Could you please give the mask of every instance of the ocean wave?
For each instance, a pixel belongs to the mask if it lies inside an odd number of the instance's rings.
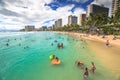
[[[2,37],[15,36],[19,35],[32,34],[36,32],[0,32],[0,39]]]

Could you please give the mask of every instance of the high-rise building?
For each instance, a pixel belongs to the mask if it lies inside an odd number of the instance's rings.
[[[91,4],[87,6],[86,17],[89,17],[91,12],[93,14],[102,13],[106,13],[108,16],[109,10],[109,8],[104,7],[104,5]]]
[[[62,19],[57,19],[59,20],[55,21],[55,27],[62,27]]]
[[[31,31],[35,30],[35,26],[31,25],[27,25],[26,27],[25,25],[25,31]]]
[[[84,19],[85,21],[86,15],[87,14],[80,14],[80,26],[84,25],[83,24]]]
[[[47,31],[47,26],[42,26],[42,31]]]
[[[120,9],[120,0],[112,0],[112,16],[115,16],[115,12],[119,9]]]
[[[54,26],[56,29],[57,25],[57,21],[55,21],[55,26]]]
[[[77,24],[77,17],[75,16],[70,15],[69,17],[68,15],[68,25],[75,24]]]
[[[57,27],[62,27],[62,19],[58,19],[57,23]]]
[[[55,28],[55,24],[53,24],[52,26],[53,30]]]

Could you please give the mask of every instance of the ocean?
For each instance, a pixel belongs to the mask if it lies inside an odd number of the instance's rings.
[[[107,68],[103,67],[103,66],[99,60],[93,55],[92,55],[87,46],[87,44],[84,40],[76,38],[76,37],[68,35],[51,32],[0,32],[0,80],[83,80],[83,76],[84,70],[78,67],[75,63],[75,61],[80,61],[84,62],[85,67],[87,67],[90,71],[91,66],[91,62],[94,62],[96,67],[96,70],[94,74],[89,72],[89,75],[88,80],[115,80],[112,76],[112,75]],[[58,57],[59,58],[61,62],[59,65],[55,65],[51,64],[51,60],[49,58],[50,55],[54,55]],[[65,48],[59,49],[58,50],[57,44],[59,43],[63,43],[64,47]]]

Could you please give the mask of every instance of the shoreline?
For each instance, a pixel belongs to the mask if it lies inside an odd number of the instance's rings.
[[[91,54],[95,56],[103,65],[105,67],[112,73],[117,80],[119,80],[120,78],[120,58],[119,60],[120,56],[120,39],[115,40],[111,40],[114,38],[112,37],[114,36],[110,35],[105,38],[102,38],[102,36],[92,35],[85,34],[72,32],[55,32],[57,33],[66,34],[70,35],[75,36],[78,38],[80,38],[84,40],[85,40],[86,44],[87,42],[87,48],[88,46],[90,53],[91,51]],[[110,45],[108,48],[105,44],[106,40],[109,40],[110,41]]]
[[[70,32],[55,32],[57,33],[66,34],[75,36],[79,38],[83,38],[82,39],[95,41],[105,43],[108,39],[110,43],[110,46],[119,47],[120,47],[120,39],[113,40],[114,35],[113,37],[113,35],[109,35],[104,38],[102,38],[101,34],[100,36],[87,34],[82,33]]]

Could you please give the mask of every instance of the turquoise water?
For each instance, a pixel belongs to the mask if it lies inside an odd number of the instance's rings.
[[[16,32],[12,32],[10,33],[0,33],[0,80],[83,80],[83,74],[84,70],[79,68],[75,65],[75,61],[80,61],[84,62],[85,66],[87,66],[89,70],[91,66],[91,61],[93,61],[94,62],[97,69],[96,68],[95,74],[89,73],[89,77],[88,80],[115,80],[111,75],[111,74],[92,54],[90,54],[89,50],[88,50],[85,42],[81,40],[74,37],[68,35],[64,35],[56,33],[48,32],[34,32],[28,33],[22,32],[20,33]],[[59,65],[52,65],[50,62],[49,55],[50,55],[53,54],[57,56],[61,60],[61,64]],[[57,46],[58,43],[62,43],[64,44],[64,48],[62,49],[58,49]],[[25,49],[23,48],[27,46],[29,46],[30,47]],[[6,43],[9,43],[9,46],[6,46]],[[55,43],[54,40],[55,40],[59,41]],[[53,43],[53,46],[50,45]]]

